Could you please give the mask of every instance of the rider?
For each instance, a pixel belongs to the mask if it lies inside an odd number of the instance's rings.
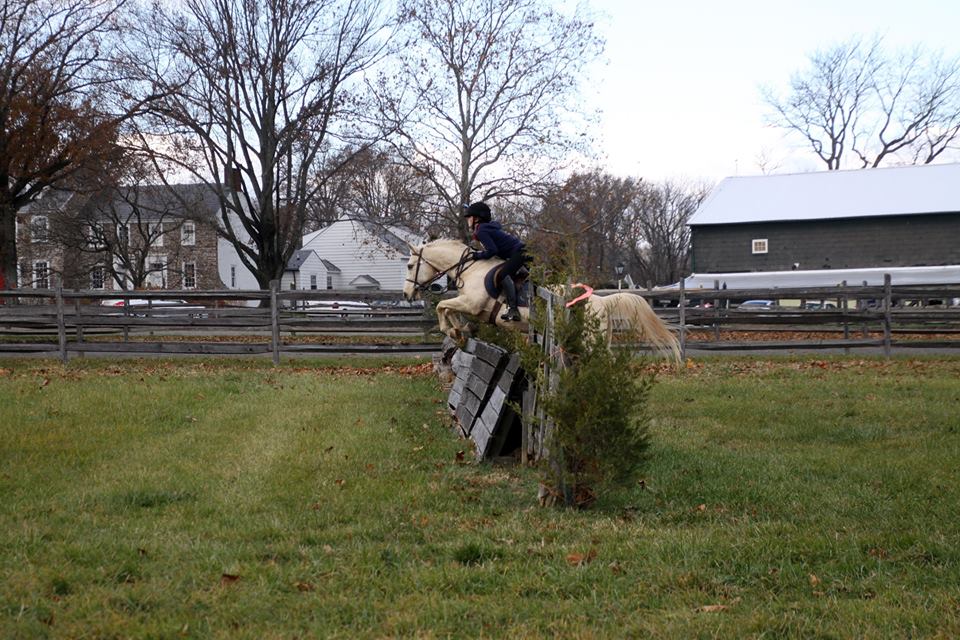
[[[491,210],[486,203],[479,201],[471,204],[466,208],[464,215],[475,239],[483,245],[484,249],[471,254],[474,260],[485,260],[496,256],[507,260],[500,272],[501,286],[507,301],[508,309],[500,318],[507,321],[519,321],[521,317],[518,308],[516,288],[512,277],[522,267],[527,259],[524,243],[504,230],[499,222],[491,220]]]

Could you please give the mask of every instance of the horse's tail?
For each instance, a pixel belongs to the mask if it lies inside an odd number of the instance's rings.
[[[599,314],[602,330],[606,331],[609,343],[614,327],[637,331],[641,339],[651,345],[655,350],[669,356],[676,362],[681,362],[680,344],[677,338],[667,325],[656,314],[643,297],[630,293],[618,293],[605,296],[590,296],[591,307]]]

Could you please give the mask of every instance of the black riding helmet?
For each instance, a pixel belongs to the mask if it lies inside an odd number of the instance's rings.
[[[468,207],[465,207],[465,211],[462,217],[476,217],[482,222],[489,222],[491,219],[491,211],[488,205],[481,201],[471,203]]]

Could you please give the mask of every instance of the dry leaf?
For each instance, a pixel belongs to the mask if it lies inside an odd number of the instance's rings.
[[[239,575],[225,573],[221,575],[221,580],[220,582],[221,586],[226,586],[235,583],[241,579]]]
[[[710,613],[726,611],[728,609],[728,605],[716,604],[706,605],[699,607],[694,611],[699,612],[705,612]]]
[[[706,511],[706,506],[705,504],[701,504],[696,507],[696,509],[697,511],[702,512]]]
[[[463,463],[465,460],[465,451],[461,450],[460,450],[456,452],[455,457],[455,461],[458,463]]]
[[[597,557],[597,553],[595,549],[591,549],[585,554],[575,553],[567,554],[566,559],[567,563],[573,566],[583,566],[590,563]]]
[[[809,580],[811,587],[815,587],[821,584],[821,580],[814,574],[813,573],[809,574]]]
[[[315,590],[315,586],[308,582],[304,582],[298,581],[293,584],[299,591],[304,592],[309,592]]]

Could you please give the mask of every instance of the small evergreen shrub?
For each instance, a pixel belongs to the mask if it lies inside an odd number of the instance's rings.
[[[545,355],[537,345],[523,345],[521,351],[528,376],[534,371],[539,397],[548,421],[553,423],[552,436],[547,442],[550,460],[544,461],[544,483],[546,492],[568,505],[588,506],[600,491],[630,484],[642,469],[649,448],[648,417],[645,406],[654,381],[654,374],[643,371],[643,363],[628,349],[611,350],[599,328],[598,318],[584,310],[584,305],[576,305],[566,314],[563,309],[555,309],[554,330],[558,347],[554,353]],[[544,375],[545,363],[558,372],[553,384]]]

